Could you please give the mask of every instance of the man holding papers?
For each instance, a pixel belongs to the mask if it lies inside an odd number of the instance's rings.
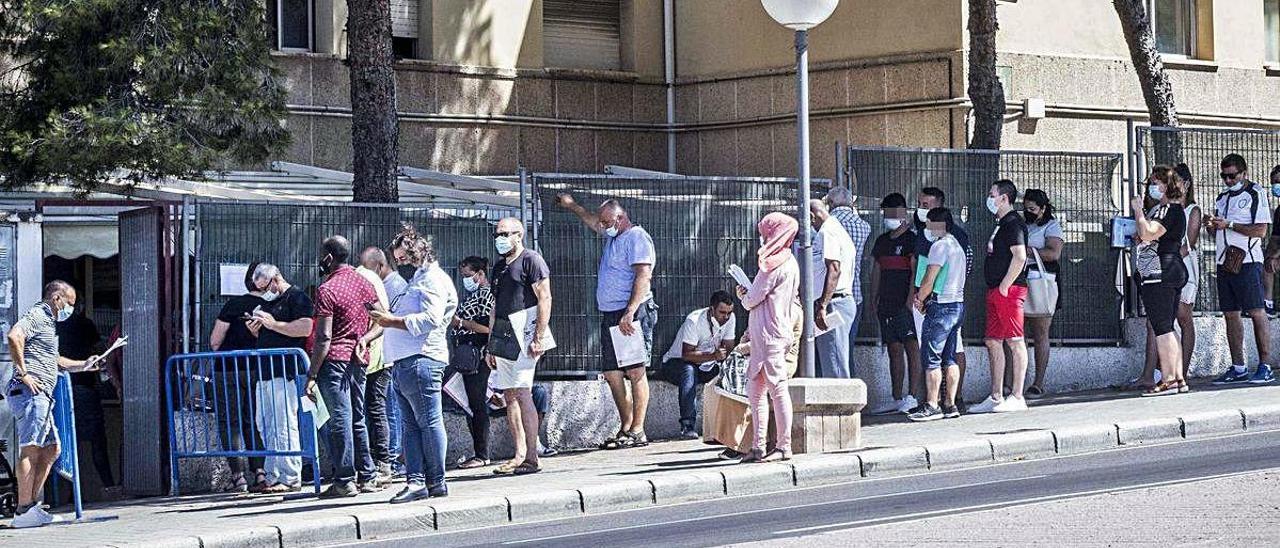
[[[499,221],[495,233],[495,248],[500,257],[494,266],[491,278],[494,292],[494,311],[489,323],[491,332],[499,325],[498,319],[505,318],[520,344],[517,358],[510,359],[490,353],[488,357],[489,367],[494,370],[491,382],[495,389],[502,390],[507,409],[507,417],[515,448],[514,459],[494,470],[497,475],[520,475],[540,472],[538,447],[539,419],[531,393],[537,361],[545,351],[554,346],[548,328],[552,304],[548,265],[541,255],[523,246],[524,224],[518,219],[509,217]]]
[[[857,306],[853,291],[857,249],[849,235],[840,222],[831,215],[825,203],[819,200],[810,200],[811,223],[821,244],[815,243],[812,272],[813,288],[822,290],[814,305],[815,341],[815,355],[817,359],[819,376],[826,378],[850,378],[850,326],[857,319]],[[820,258],[818,254],[819,245],[821,250]]]
[[[617,435],[601,444],[604,449],[648,446],[644,425],[649,397],[646,366],[650,361],[653,333],[657,318],[657,309],[651,290],[651,282],[656,256],[652,238],[642,227],[633,224],[627,213],[616,200],[606,200],[593,215],[566,194],[560,194],[557,204],[578,216],[589,229],[605,237],[604,248],[599,265],[596,300],[598,309],[602,314],[601,327],[602,369],[619,414],[621,424]],[[628,397],[626,382],[629,382],[633,399]]]

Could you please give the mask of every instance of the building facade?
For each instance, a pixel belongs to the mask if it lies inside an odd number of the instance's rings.
[[[608,163],[705,175],[795,175],[794,60],[792,33],[773,22],[754,0],[392,0],[401,129],[401,164],[468,174],[510,175],[521,165],[537,171],[598,172]],[[830,19],[810,33],[813,163],[815,176],[833,177],[835,143],[963,148],[967,141],[971,107],[966,95],[967,5],[961,0],[843,0]],[[1123,151],[1128,120],[1145,122],[1145,106],[1116,14],[1109,2],[1094,0],[1001,0],[998,64],[1010,106],[1005,148]],[[1280,128],[1280,0],[1150,0],[1158,39],[1186,125]],[[336,169],[350,170],[350,96],[345,56],[345,2],[338,0],[271,0],[269,4],[280,66],[288,76],[293,143],[284,160]],[[1023,114],[1025,104],[1044,105],[1044,116]]]

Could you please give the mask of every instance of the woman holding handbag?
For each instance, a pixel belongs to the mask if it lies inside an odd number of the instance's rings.
[[[484,363],[484,349],[489,337],[488,319],[492,313],[495,301],[486,274],[489,265],[486,259],[473,256],[462,260],[458,268],[465,292],[462,302],[450,324],[449,335],[452,348],[449,367],[445,377],[447,381],[453,373],[461,374],[468,402],[467,422],[474,450],[473,456],[464,459],[457,464],[459,469],[474,469],[490,464],[488,447],[489,435],[489,418],[487,402],[487,390],[490,368]]]
[[[1150,335],[1154,335],[1162,380],[1144,392],[1142,396],[1157,396],[1189,392],[1189,388],[1183,375],[1183,357],[1180,340],[1174,330],[1180,294],[1187,281],[1187,272],[1183,259],[1182,250],[1186,229],[1186,217],[1182,205],[1171,201],[1183,197],[1184,184],[1173,169],[1166,166],[1155,166],[1148,181],[1147,195],[1159,202],[1148,211],[1143,212],[1143,199],[1136,196],[1131,203],[1136,223],[1135,241],[1139,243],[1135,255],[1135,264],[1140,284],[1140,293],[1147,315]]]
[[[1040,189],[1028,189],[1023,196],[1024,215],[1028,230],[1028,272],[1029,296],[1024,316],[1026,331],[1034,347],[1034,381],[1026,391],[1027,397],[1036,398],[1046,395],[1044,384],[1050,357],[1050,328],[1054,315],[1061,305],[1060,292],[1060,263],[1064,242],[1062,225],[1054,215],[1054,208],[1046,193]]]

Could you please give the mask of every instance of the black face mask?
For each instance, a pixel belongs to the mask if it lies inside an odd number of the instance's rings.
[[[323,275],[329,274],[333,265],[333,260],[331,255],[325,255],[319,259],[317,265],[320,271],[320,274]]]
[[[1033,223],[1038,220],[1039,216],[1027,211],[1024,211],[1024,218],[1027,223]]]

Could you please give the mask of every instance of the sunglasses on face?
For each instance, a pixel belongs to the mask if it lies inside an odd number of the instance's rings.
[[[511,231],[509,232],[494,232],[494,238],[506,237],[515,236],[521,233],[517,231]]]
[[[1232,180],[1238,177],[1241,173],[1229,173],[1224,172],[1220,173],[1221,180]]]

